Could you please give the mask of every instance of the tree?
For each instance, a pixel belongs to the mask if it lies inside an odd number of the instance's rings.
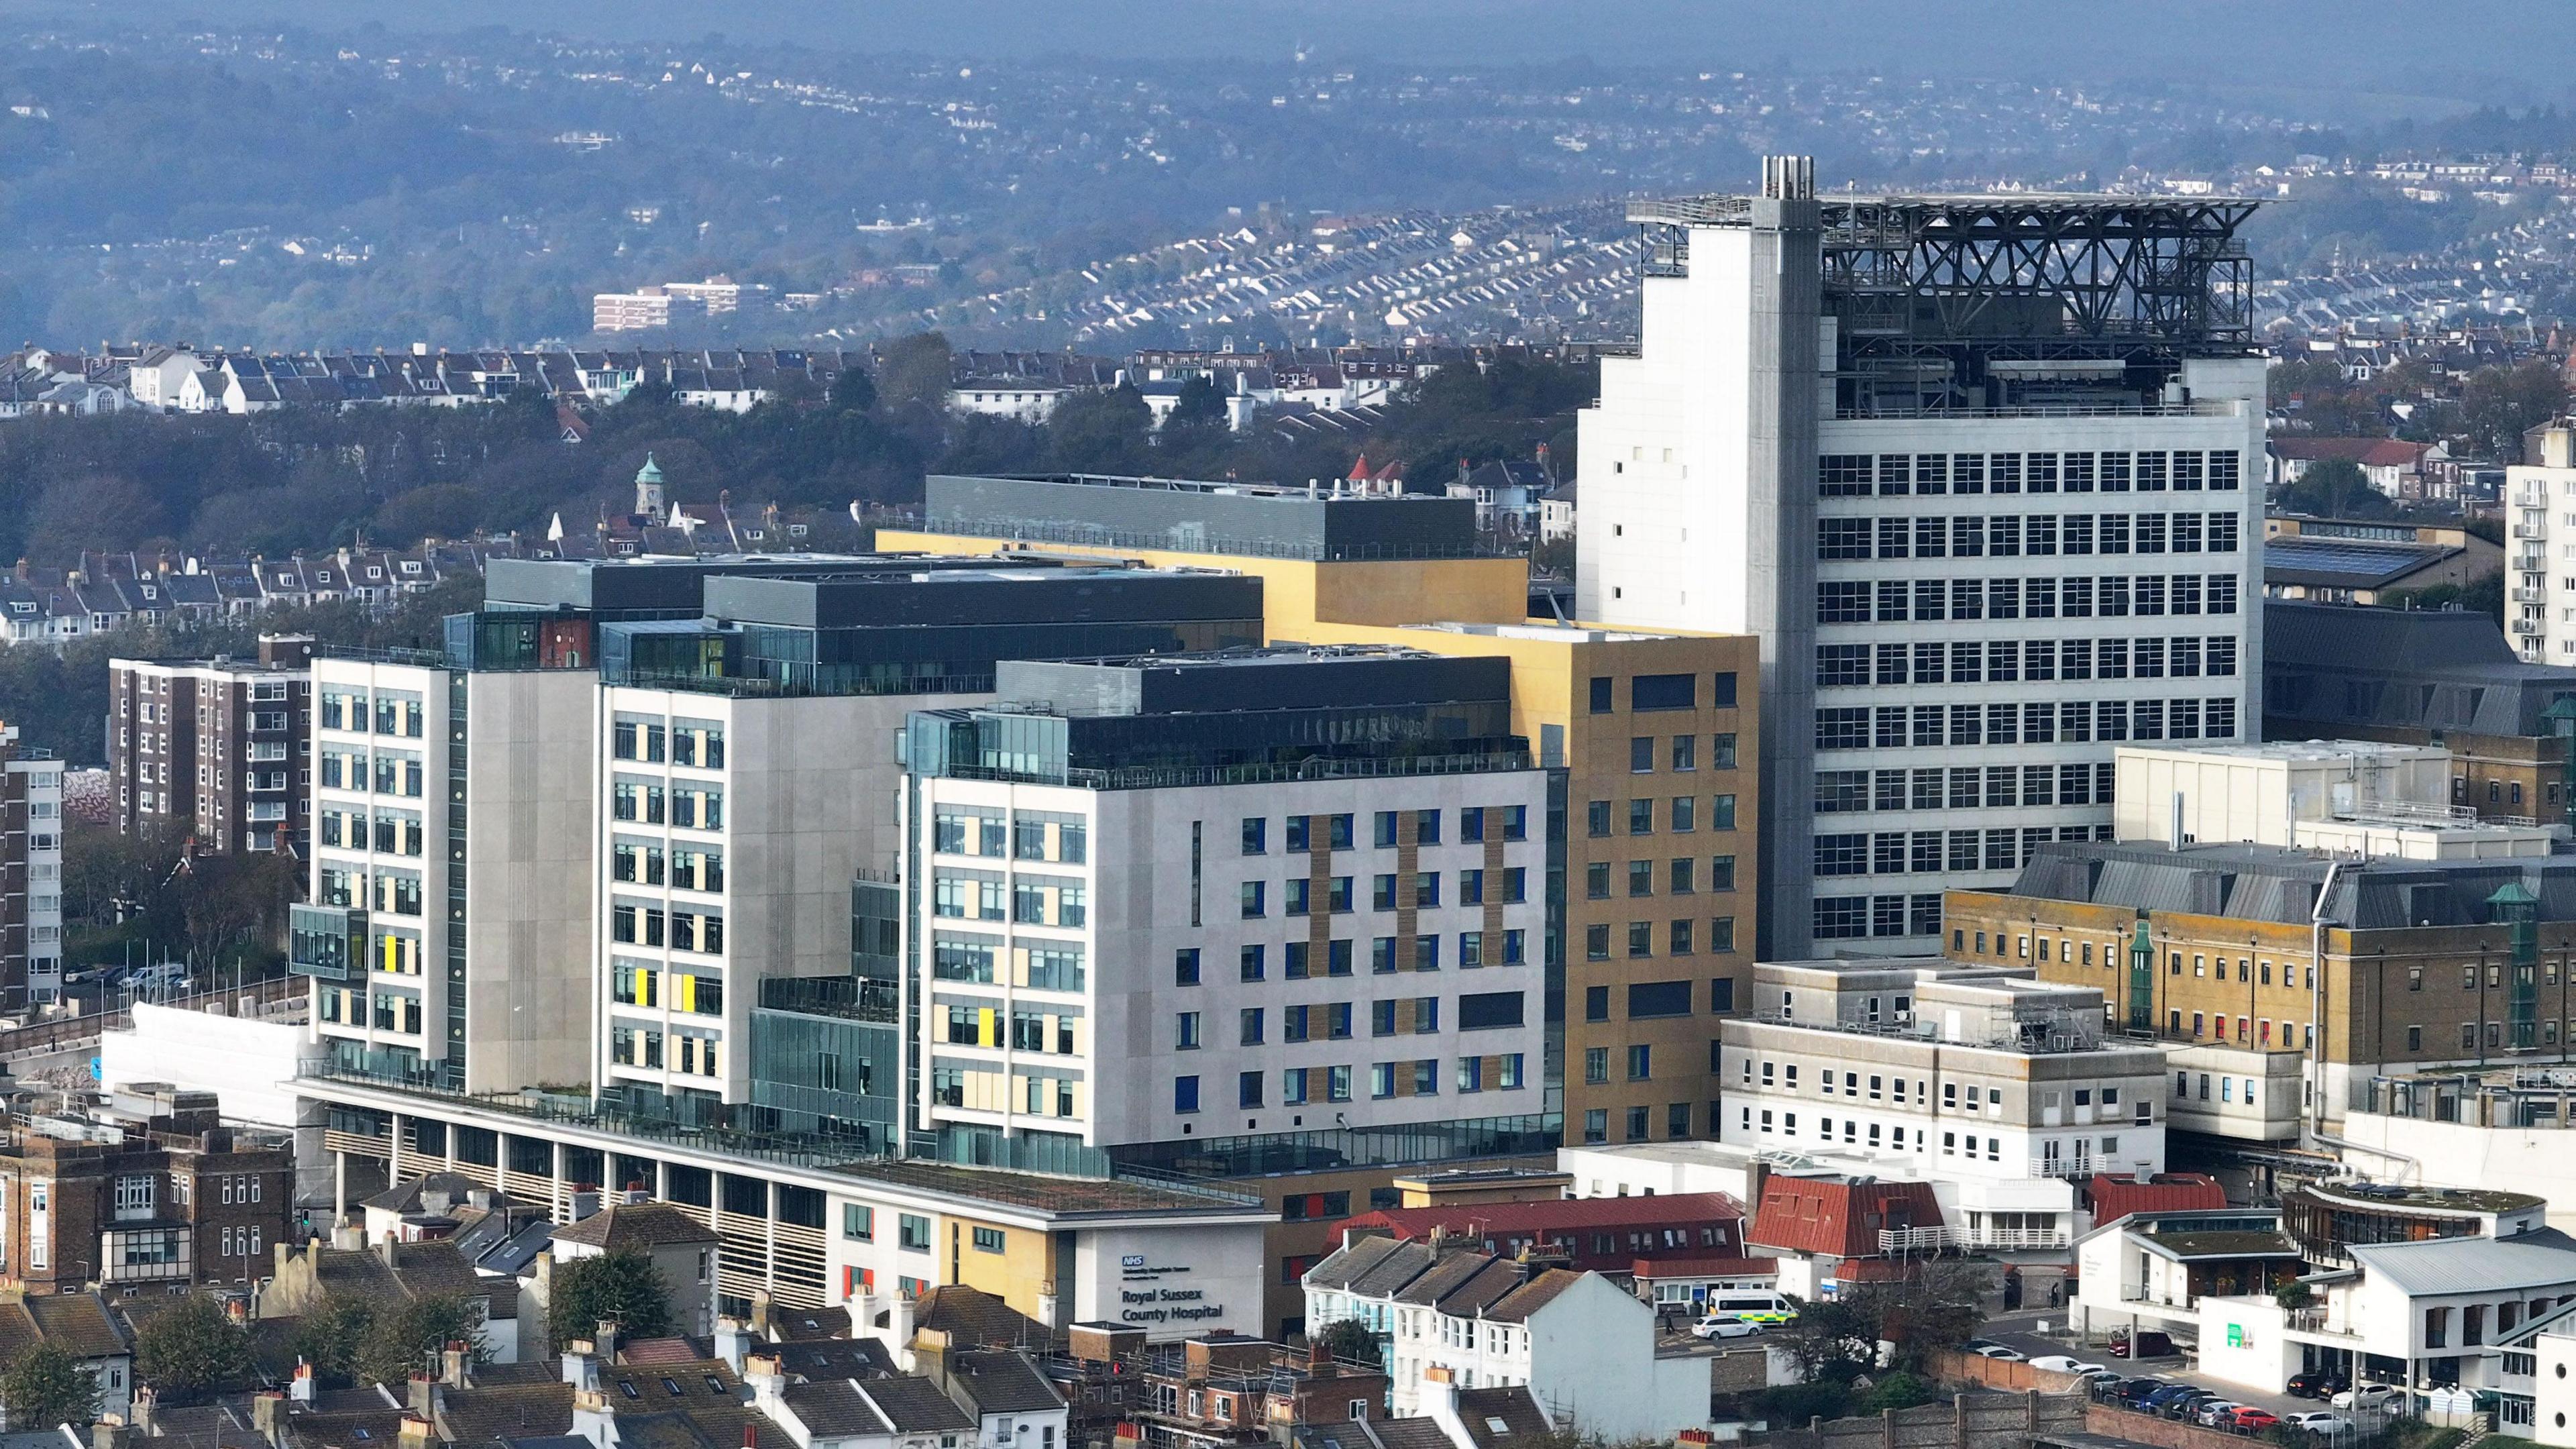
[[[2461,421],[2478,456],[2513,462],[2521,460],[2523,432],[2564,412],[2567,401],[2564,373],[2552,362],[2536,360],[2509,367],[2481,368],[2471,373],[2463,386],[2460,399]]]
[[[619,1323],[622,1336],[634,1338],[663,1337],[674,1330],[667,1283],[648,1255],[630,1249],[565,1261],[555,1271],[548,1311],[548,1333],[556,1345],[590,1336],[602,1320]]]
[[[137,1337],[136,1374],[154,1387],[167,1402],[186,1403],[246,1383],[254,1369],[249,1333],[210,1298],[190,1294],[147,1318]]]
[[[1361,1319],[1345,1318],[1327,1324],[1318,1339],[1335,1359],[1359,1363],[1374,1364],[1382,1362],[1380,1348],[1375,1334]]]
[[[2328,518],[2368,518],[2388,516],[2394,512],[2393,505],[2372,486],[2359,465],[2349,459],[2320,460],[2304,470],[2298,480],[2284,487],[2276,501],[2284,511]]]
[[[415,1300],[376,1315],[351,1367],[362,1382],[405,1383],[411,1374],[422,1370],[447,1344],[464,1342],[472,1360],[479,1363],[489,1356],[478,1315],[460,1297],[434,1296]]]
[[[897,339],[885,345],[879,353],[874,389],[882,404],[891,411],[925,413],[935,418],[946,413],[951,376],[952,356],[947,337],[934,331]]]
[[[1143,472],[1152,425],[1150,410],[1134,387],[1123,384],[1111,390],[1074,392],[1061,398],[1048,420],[1056,466],[1071,472],[1122,474]]]
[[[67,1349],[51,1341],[38,1341],[0,1372],[0,1406],[5,1406],[11,1427],[37,1430],[65,1424],[86,1424],[97,1418],[100,1396],[97,1380]]]
[[[1972,1337],[1985,1316],[1985,1298],[1993,1280],[1989,1268],[1965,1259],[1932,1259],[1915,1264],[1902,1282],[1871,1285],[1857,1294],[1857,1307],[1875,1321],[1874,1339],[1892,1343],[1899,1363],[1920,1367],[1933,1351],[1953,1348]]]
[[[2272,1295],[2279,1306],[2286,1310],[2294,1311],[2308,1306],[2314,1297],[2311,1285],[2299,1279],[2292,1279],[2276,1286]]]
[[[1773,1344],[1789,1354],[1807,1380],[1848,1374],[1876,1365],[1879,1333],[1875,1314],[1868,1310],[1868,1294],[1856,1294],[1812,1301],[1795,1300],[1798,1318],[1770,1335]]]
[[[313,1366],[318,1387],[334,1389],[351,1387],[355,1382],[360,1348],[372,1334],[374,1314],[367,1304],[324,1297],[306,1308],[289,1339],[289,1349],[299,1361]]]

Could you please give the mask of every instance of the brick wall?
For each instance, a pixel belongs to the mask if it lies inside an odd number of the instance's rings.
[[[1996,1390],[2017,1393],[2033,1392],[2054,1395],[2086,1393],[2082,1382],[2077,1375],[2035,1368],[2030,1363],[1990,1359],[1976,1354],[1944,1350],[1927,1355],[1926,1366],[1937,1381],[1944,1383],[1969,1383]]]
[[[1812,1421],[1806,1429],[1772,1434],[1765,1439],[1766,1449],[2027,1449],[2034,1435],[2080,1432],[2085,1426],[2085,1401],[2072,1395],[1964,1393],[1947,1402],[1834,1421]]]
[[[2166,1449],[2241,1449],[2248,1442],[2243,1436],[2100,1404],[2088,1405],[2084,1422],[2091,1432]]]

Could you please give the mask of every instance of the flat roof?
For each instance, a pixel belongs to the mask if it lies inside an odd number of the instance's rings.
[[[2416,1184],[2346,1184],[2310,1182],[2301,1190],[2348,1205],[2477,1214],[2512,1212],[2547,1205],[2545,1197],[2502,1190],[2445,1188]]]

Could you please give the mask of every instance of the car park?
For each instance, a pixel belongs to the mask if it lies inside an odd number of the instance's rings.
[[[2235,1410],[2243,1405],[2222,1398],[2212,1397],[2199,1405],[2194,1417],[2195,1421],[2206,1426],[2218,1427],[2231,1418]]]
[[[2139,1407],[2152,1395],[2171,1386],[2171,1381],[2160,1377],[2150,1377],[2131,1378],[2119,1386],[2113,1396],[2131,1407]]]
[[[2161,1417],[2178,1422],[2197,1422],[2202,1407],[2220,1400],[2220,1396],[2212,1391],[2195,1387],[2164,1402],[2160,1410]]]
[[[2174,1401],[2186,1395],[2200,1391],[2189,1385],[2167,1383],[2158,1387],[2136,1403],[2141,1410],[2159,1415]]]
[[[2312,1433],[2328,1435],[2352,1432],[2357,1428],[2355,1421],[2347,1415],[2320,1411],[2287,1416],[2283,1422],[2293,1427]]]
[[[2339,1374],[2327,1371],[2306,1371],[2294,1375],[2287,1381],[2286,1392],[2295,1397],[2324,1400],[2348,1387],[2348,1382]]]
[[[2281,1423],[2280,1419],[2269,1411],[2255,1406],[2240,1406],[2234,1412],[2228,1426],[2242,1433],[2259,1433]]]

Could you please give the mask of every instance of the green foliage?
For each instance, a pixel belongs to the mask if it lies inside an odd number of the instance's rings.
[[[240,1387],[249,1380],[255,1369],[249,1333],[209,1297],[189,1294],[148,1317],[137,1335],[135,1371],[140,1379],[151,1384],[167,1403],[188,1404],[214,1392]]]
[[[2274,501],[2282,511],[2329,518],[2363,519],[2391,517],[2396,512],[2395,504],[2373,487],[2359,465],[2347,459],[2326,459],[2308,466],[2296,482],[2279,489]]]
[[[1895,1370],[1881,1376],[1866,1390],[1855,1397],[1852,1407],[1855,1412],[1867,1415],[1919,1406],[1934,1401],[1939,1395],[1938,1386],[1929,1379],[1905,1370]]]
[[[2519,462],[2524,432],[2564,412],[2567,401],[2565,375],[2556,364],[2546,360],[2535,360],[2508,367],[2483,368],[2471,373],[2462,388],[2458,406],[2459,422],[2478,456]]]
[[[1355,1317],[1335,1321],[1324,1328],[1320,1340],[1335,1359],[1359,1363],[1381,1363],[1381,1352],[1375,1333],[1363,1322]]]
[[[478,1317],[460,1297],[434,1296],[407,1302],[390,1311],[374,1314],[351,1366],[359,1381],[400,1384],[433,1361],[448,1343],[464,1342],[474,1363],[489,1358]]]
[[[556,1345],[591,1336],[602,1320],[619,1323],[622,1338],[662,1338],[673,1331],[673,1315],[666,1282],[649,1257],[636,1251],[621,1251],[563,1262],[555,1269],[547,1312],[549,1338]]]
[[[87,1424],[97,1417],[100,1395],[96,1380],[69,1351],[52,1341],[38,1341],[0,1371],[0,1406],[5,1406],[12,1430],[40,1431],[64,1424]]]
[[[1062,397],[1045,425],[1051,441],[1054,466],[1069,473],[1136,474],[1147,471],[1152,428],[1150,410],[1133,386],[1122,385],[1106,391],[1085,390]]]
[[[374,1315],[370,1307],[360,1301],[326,1298],[308,1307],[289,1336],[289,1350],[297,1360],[312,1366],[317,1385],[328,1390],[354,1386],[360,1350],[372,1332]]]
[[[2272,1295],[2279,1306],[2287,1310],[2295,1310],[2308,1306],[2314,1296],[2312,1286],[2301,1280],[2293,1279],[2275,1286]]]

